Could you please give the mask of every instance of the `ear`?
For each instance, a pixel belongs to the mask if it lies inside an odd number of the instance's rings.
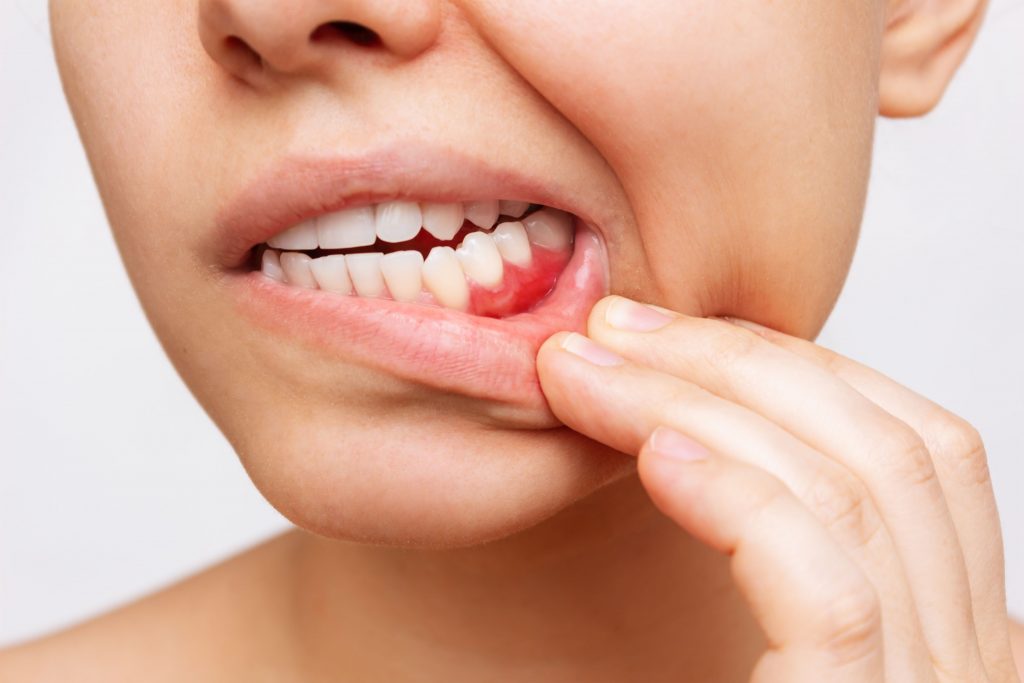
[[[987,0],[889,0],[886,25],[883,37],[879,81],[879,113],[891,117],[907,117],[925,115],[939,102],[954,73],[965,57],[980,26]]]

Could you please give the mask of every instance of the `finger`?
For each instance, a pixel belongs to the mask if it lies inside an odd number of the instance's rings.
[[[713,455],[697,443],[672,430],[660,428],[640,452],[638,467],[641,479],[658,508],[692,535],[731,557],[731,569],[736,582],[766,634],[770,648],[757,664],[753,680],[759,683],[866,683],[884,680],[880,603],[870,583],[817,519],[793,497],[784,484],[762,470],[725,457]]]
[[[987,669],[995,680],[1011,680],[1015,672],[1009,634],[1006,604],[1003,545],[998,513],[984,447],[980,435],[972,426],[939,405],[903,386],[879,372],[816,344],[744,320],[731,320],[736,324],[751,330],[769,342],[816,364],[835,375],[886,411],[906,423],[922,437],[931,452],[937,475],[946,497],[965,561],[980,649]]]
[[[906,572],[930,654],[944,678],[957,681],[970,680],[981,672],[982,664],[975,635],[966,568],[949,511],[925,444],[911,428],[820,367],[771,344],[746,329],[717,320],[660,314],[662,326],[651,330],[654,310],[621,297],[607,297],[594,308],[588,322],[589,335],[602,345],[634,361],[686,379],[768,418],[815,449],[845,466],[865,483],[889,528]]]
[[[563,333],[552,337],[541,347],[537,365],[542,387],[555,416],[574,430],[626,453],[637,453],[647,436],[661,424],[688,434],[714,451],[765,470],[786,484],[838,539],[884,597],[884,634],[892,633],[893,647],[886,649],[887,669],[902,681],[930,680],[917,663],[930,659],[921,642],[917,617],[906,578],[891,538],[863,484],[836,463],[818,453],[779,426],[745,408],[725,400],[685,380],[626,361],[594,345],[582,336]]]

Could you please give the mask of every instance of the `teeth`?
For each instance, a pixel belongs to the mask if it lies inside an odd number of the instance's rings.
[[[534,245],[551,250],[565,250],[572,244],[575,228],[571,214],[545,207],[526,215],[533,205],[523,201],[495,200],[463,202],[417,202],[397,200],[340,210],[305,221],[269,239],[261,255],[260,271],[268,278],[301,287],[372,298],[390,298],[404,302],[418,302],[427,290],[441,306],[462,310],[469,308],[472,283],[496,291],[504,281],[505,264],[527,269],[533,262]],[[459,235],[466,220],[481,229],[468,234],[457,247],[435,246],[425,259],[420,251],[409,249],[393,252],[329,253],[314,259],[315,250],[345,250],[371,246],[378,242],[399,243],[415,239],[421,227],[438,240],[451,242]],[[507,222],[495,225],[500,217]]]
[[[490,229],[495,223],[500,213],[498,200],[489,200],[487,201],[480,201],[466,202],[465,207],[465,217],[475,225],[486,230]]]
[[[310,265],[310,270],[320,289],[326,290],[343,294],[351,294],[353,289],[346,262],[346,257],[340,253],[313,259]]]
[[[392,201],[378,204],[376,208],[376,235],[383,241],[391,243],[401,242],[411,239],[417,235],[420,229],[422,222],[420,207],[416,202],[400,201]]]
[[[462,310],[467,307],[469,300],[469,291],[465,276],[454,249],[444,246],[438,246],[431,250],[423,265],[423,281],[426,287],[442,306],[455,309]]]
[[[526,230],[521,222],[514,221],[499,224],[492,233],[493,239],[502,258],[511,264],[521,267],[528,267],[532,262],[532,251]]]
[[[277,251],[273,249],[264,249],[261,261],[261,270],[264,275],[280,282],[285,282],[286,278],[280,262],[279,255]]]
[[[463,224],[464,218],[464,212],[462,203],[423,203],[422,208],[422,218],[423,228],[437,239],[446,241],[453,239]]]
[[[317,240],[320,247],[326,249],[344,249],[372,245],[376,240],[375,220],[373,207],[363,206],[343,210],[321,216],[316,220]]]
[[[422,275],[424,259],[420,252],[412,250],[388,253],[384,255],[380,262],[380,267],[384,280],[393,299],[400,301],[414,301],[419,298],[422,288]]]
[[[345,255],[348,272],[357,294],[364,297],[382,297],[386,290],[381,271],[381,261],[383,254],[379,252],[349,254]]]
[[[305,288],[318,288],[310,269],[311,258],[306,254],[299,252],[289,252],[280,253],[280,263],[285,275],[287,282]]]
[[[267,244],[276,249],[298,250],[315,249],[317,245],[317,231],[315,220],[311,219],[292,227],[268,240]]]
[[[509,200],[494,200],[440,203],[403,201],[396,200],[369,206],[361,206],[338,211],[305,221],[269,239],[266,244],[276,249],[295,251],[321,249],[346,249],[373,245],[377,238],[391,244],[413,239],[422,227],[435,237],[445,241],[453,239],[466,220],[486,231],[492,229],[500,215],[521,218],[530,207],[529,202]],[[562,248],[571,243],[572,219],[567,213],[551,209],[542,209],[522,220],[532,242],[551,249]]]
[[[573,233],[572,217],[567,213],[552,209],[547,208],[536,211],[522,221],[530,241],[539,246],[553,250],[565,249],[572,243]]]
[[[463,270],[468,277],[482,285],[489,288],[495,288],[501,283],[503,276],[503,262],[494,240],[491,235],[483,232],[474,232],[467,235],[456,251]]]
[[[506,200],[499,200],[499,206],[500,214],[514,218],[519,218],[527,211],[530,205],[529,202]]]

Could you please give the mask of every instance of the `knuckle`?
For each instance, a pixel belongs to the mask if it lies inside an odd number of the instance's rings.
[[[878,534],[883,526],[882,519],[865,485],[851,475],[838,474],[822,470],[816,475],[804,495],[804,499],[829,531],[835,534],[846,546],[861,547],[868,545]]]
[[[882,615],[880,601],[873,587],[866,580],[861,579],[852,587],[832,601],[824,615],[824,623],[822,647],[834,658],[837,664],[849,663],[865,657],[878,645],[881,631]]]
[[[769,473],[750,470],[746,474],[746,498],[743,503],[745,512],[744,519],[738,535],[745,543],[765,534],[765,529],[773,526],[772,522],[792,499],[792,494],[786,485]]]
[[[953,474],[960,484],[969,486],[976,485],[987,485],[990,480],[990,475],[987,454],[983,439],[979,431],[967,421],[957,416],[943,412],[930,419],[923,430],[925,440],[929,443],[937,461],[941,461],[946,470]]]
[[[851,362],[845,357],[833,351],[819,347],[815,347],[814,359],[826,370],[842,379],[849,368]]]
[[[706,355],[712,367],[733,367],[745,361],[762,345],[768,343],[752,332],[737,327],[709,326],[708,345]]]
[[[659,402],[655,409],[657,416],[663,424],[687,424],[686,415],[701,414],[705,409],[717,407],[718,399],[706,388],[683,381],[672,381],[669,386],[665,388],[665,400]]]
[[[937,487],[938,483],[932,456],[923,438],[903,423],[893,418],[898,424],[883,432],[884,436],[879,437],[875,444],[877,456],[882,458],[886,469],[902,482],[913,486],[924,487]]]
[[[770,510],[776,510],[786,502],[790,495],[789,491],[783,483],[772,475],[765,473],[756,486],[751,488],[751,497],[748,504],[750,509],[762,514]]]

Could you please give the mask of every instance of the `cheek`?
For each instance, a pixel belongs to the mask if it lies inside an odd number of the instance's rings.
[[[514,14],[496,3],[485,3],[484,22],[496,48],[598,148],[624,187],[641,234],[610,236],[614,290],[688,311],[745,313],[786,330],[807,334],[820,325],[838,293],[852,254],[864,200],[875,112],[875,76],[883,3],[777,3],[742,0],[622,4],[536,1],[529,8],[518,2]],[[557,24],[536,18],[557,15]]]
[[[147,268],[184,253],[181,243],[197,237],[199,218],[205,211],[199,179],[210,177],[215,161],[200,142],[196,115],[203,110],[203,102],[197,98],[203,76],[199,61],[204,56],[196,38],[192,12],[182,8],[182,4],[144,1],[81,3],[60,0],[52,3],[52,28],[63,84],[114,233],[130,274],[136,282],[168,268]]]

